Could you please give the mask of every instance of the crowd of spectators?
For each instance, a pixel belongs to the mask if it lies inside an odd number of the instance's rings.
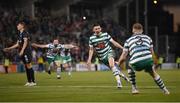
[[[72,43],[80,47],[73,50],[72,51],[72,57],[74,58],[74,62],[77,62],[86,61],[88,56],[88,44],[89,36],[92,35],[92,30],[91,25],[94,21],[98,21],[96,19],[92,20],[84,19],[79,16],[71,17],[71,20],[69,21],[66,16],[56,17],[52,16],[49,12],[48,10],[44,9],[38,10],[40,11],[36,14],[36,18],[32,18],[26,15],[23,11],[14,9],[6,8],[1,8],[0,6],[0,51],[1,49],[0,56],[1,63],[4,55],[2,51],[4,47],[10,46],[16,42],[17,41],[16,37],[17,37],[16,23],[20,20],[22,20],[26,23],[27,23],[29,33],[30,33],[32,38],[32,42],[40,43],[45,44],[50,43],[54,37],[55,37],[59,38],[60,42],[64,44],[65,43]],[[103,18],[99,20],[103,28],[103,31],[110,33],[112,37],[116,40],[121,43],[123,41],[119,41],[122,40],[124,36],[125,38],[125,31],[119,24],[115,22],[111,19],[107,17],[103,17]],[[16,62],[18,62],[17,50],[14,50],[10,52],[9,53],[11,61]],[[39,48],[38,50],[35,49],[36,53],[38,51],[39,53]],[[40,50],[42,53],[43,51]]]

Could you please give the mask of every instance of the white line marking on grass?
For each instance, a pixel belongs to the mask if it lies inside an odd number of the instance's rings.
[[[36,86],[29,86],[30,87],[42,87],[55,88],[53,87],[62,88],[116,88],[116,86],[102,86],[104,85],[100,86],[85,86],[79,85],[75,86],[69,85],[65,86],[67,85],[62,86],[54,85],[50,86],[42,85],[38,86],[40,85]],[[149,89],[154,88],[158,88],[158,86],[138,86],[138,88],[143,89]],[[0,86],[0,88],[17,88],[28,87],[28,86]],[[131,88],[131,86],[123,86],[123,88]],[[176,88],[176,86],[168,86],[168,88]]]

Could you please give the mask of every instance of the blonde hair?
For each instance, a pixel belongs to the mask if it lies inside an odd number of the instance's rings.
[[[133,31],[132,32],[136,34],[137,33],[142,33],[143,31],[143,27],[140,23],[137,23],[133,24],[133,25],[132,29],[133,27]]]

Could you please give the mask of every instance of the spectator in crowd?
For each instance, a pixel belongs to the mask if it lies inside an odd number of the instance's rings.
[[[40,51],[36,54],[38,54],[37,59],[38,65],[38,69],[40,72],[44,71],[44,62],[43,55],[41,51]]]
[[[158,59],[158,65],[161,70],[162,68],[162,64],[164,60],[164,59],[161,55]]]
[[[8,73],[8,69],[10,65],[10,61],[7,53],[4,53],[4,65],[5,73],[7,74]]]
[[[179,69],[180,67],[180,59],[179,55],[176,59],[177,68]]]
[[[80,48],[75,50],[75,53],[72,53],[73,61],[74,62],[78,62],[87,60],[88,50],[84,48],[87,47],[88,43],[87,41],[92,33],[91,28],[91,24],[93,21],[93,19],[88,19],[84,20],[79,16],[75,14],[76,16],[73,17],[71,21],[68,21],[66,15],[64,15],[60,17],[56,17],[51,15],[49,10],[47,9],[39,8],[35,14],[36,18],[37,19],[33,19],[26,15],[25,14],[22,10],[17,10],[13,8],[1,8],[0,11],[0,18],[1,16],[0,23],[0,36],[0,41],[2,38],[0,45],[5,46],[6,41],[11,42],[9,43],[13,44],[16,38],[15,34],[17,33],[16,27],[14,26],[19,19],[24,19],[28,24],[28,30],[29,32],[32,36],[32,41],[34,42],[38,41],[37,39],[45,40],[42,42],[45,44],[51,42],[48,40],[50,40],[54,37],[60,37],[62,42],[66,44],[71,43],[69,42],[74,42],[78,44]],[[114,38],[116,38],[122,35],[124,30],[123,30],[121,26],[114,22],[111,18],[108,17],[100,19],[102,25],[108,25],[103,27],[105,31],[107,31]],[[12,57],[13,61],[17,60],[17,56],[14,55],[14,52]],[[7,22],[4,21],[9,21]]]

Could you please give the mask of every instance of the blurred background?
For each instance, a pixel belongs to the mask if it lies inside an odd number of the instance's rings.
[[[74,63],[85,62],[88,56],[88,44],[89,36],[92,35],[92,29],[91,24],[96,21],[100,21],[104,31],[108,32],[114,39],[123,45],[126,39],[131,36],[131,30],[132,24],[136,22],[140,22],[144,27],[144,34],[146,34],[152,38],[154,43],[154,48],[156,52],[158,58],[163,58],[163,63],[177,63],[177,60],[180,55],[179,41],[180,39],[180,0],[0,0],[0,61],[3,65],[3,60],[6,56],[14,63],[18,63],[19,61],[17,54],[17,50],[14,50],[9,53],[3,53],[2,50],[5,46],[6,47],[13,45],[17,40],[17,34],[16,25],[17,21],[22,20],[28,25],[28,30],[32,37],[32,42],[40,43],[43,44],[50,43],[54,37],[58,37],[61,43],[72,43],[80,47],[71,51]],[[33,51],[34,53],[34,63],[36,63],[39,56],[38,55],[44,54],[45,50],[38,49]],[[117,59],[119,55],[120,50],[116,49]]]

